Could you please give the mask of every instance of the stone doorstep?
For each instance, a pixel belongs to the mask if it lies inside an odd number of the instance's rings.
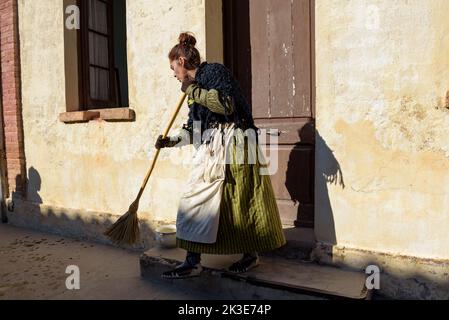
[[[229,294],[233,299],[250,299],[254,298],[271,299],[295,299],[308,298],[312,296],[331,299],[350,299],[361,300],[370,299],[370,293],[365,286],[365,274],[326,266],[321,266],[314,263],[303,263],[279,258],[261,257],[260,265],[244,274],[235,274],[224,271],[226,268],[241,257],[241,255],[202,255],[202,265],[204,270],[200,277],[187,279],[167,280],[161,278],[161,273],[183,262],[185,257],[185,250],[179,249],[163,249],[155,247],[140,256],[141,276],[153,281],[169,283],[184,287],[194,288],[205,292]]]
[[[268,252],[262,253],[259,255],[266,257],[271,257],[284,258],[290,260],[305,261],[309,261],[312,252],[316,245],[316,241],[315,237],[314,230],[310,228],[290,227],[284,227],[283,231],[287,241],[286,245],[278,249]]]

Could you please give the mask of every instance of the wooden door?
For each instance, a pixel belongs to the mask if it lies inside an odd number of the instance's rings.
[[[314,213],[314,159],[315,133],[314,124],[312,43],[313,33],[313,0],[224,0],[224,31],[225,63],[234,73],[251,103],[253,115],[259,128],[276,128],[280,131],[278,150],[279,167],[276,174],[271,177],[282,219],[285,225],[313,227]]]

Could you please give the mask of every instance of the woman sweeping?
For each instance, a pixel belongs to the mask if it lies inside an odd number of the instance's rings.
[[[187,251],[185,262],[173,269],[163,273],[162,278],[174,279],[197,276],[202,272],[201,254],[243,254],[242,258],[228,267],[228,272],[243,273],[259,265],[259,252],[270,251],[285,245],[286,241],[283,232],[278,210],[269,176],[260,174],[261,160],[249,161],[254,152],[250,152],[251,142],[243,136],[243,132],[257,131],[249,106],[237,82],[226,67],[221,64],[202,62],[196,46],[196,38],[188,33],[182,33],[179,37],[179,43],[173,47],[169,54],[170,67],[174,71],[174,75],[182,84],[181,90],[188,95],[189,118],[180,135],[176,137],[157,138],[156,148],[174,147],[188,143],[194,143],[195,149],[194,164],[186,190],[180,201],[177,217],[177,246]],[[201,129],[200,141],[194,141],[194,128]],[[239,157],[239,152],[243,148],[244,152],[243,161]]]

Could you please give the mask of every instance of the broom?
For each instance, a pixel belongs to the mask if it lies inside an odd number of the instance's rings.
[[[113,225],[108,228],[104,234],[108,237],[115,243],[120,245],[125,244],[131,245],[137,242],[140,234],[139,229],[137,212],[139,206],[139,202],[150,176],[154,168],[161,149],[157,149],[150,168],[145,178],[137,196],[133,203],[130,206],[127,212],[118,219]],[[166,138],[179,112],[186,97],[185,92],[181,97],[181,98],[171,119],[164,133],[163,138]]]

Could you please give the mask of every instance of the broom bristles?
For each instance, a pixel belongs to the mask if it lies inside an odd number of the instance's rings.
[[[139,231],[138,218],[137,213],[138,207],[137,203],[133,203],[130,207],[128,211],[117,220],[113,225],[108,228],[104,234],[108,237],[115,243],[120,245],[125,244],[131,245],[136,243],[139,238]]]

